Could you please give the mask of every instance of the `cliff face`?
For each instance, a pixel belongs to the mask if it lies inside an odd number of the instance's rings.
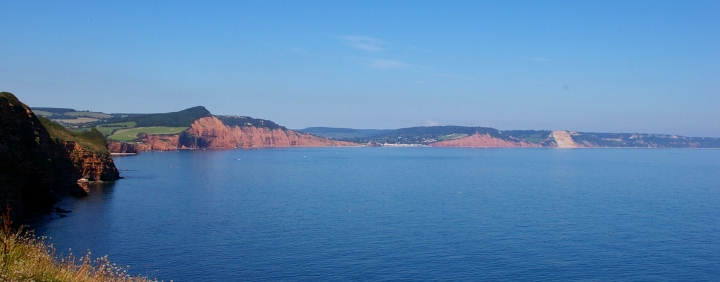
[[[61,181],[69,186],[77,186],[72,184],[76,183],[80,179],[91,181],[113,181],[119,178],[119,173],[115,166],[108,150],[105,138],[100,132],[96,130],[80,133],[74,133],[69,131],[60,125],[44,118],[39,119],[48,132],[53,141],[54,148],[50,153],[57,173],[56,181]]]
[[[330,146],[351,146],[356,144],[349,142],[337,141],[298,132],[282,128],[269,128],[250,126],[236,126],[230,127],[225,125],[222,121],[215,117],[207,117],[195,121],[187,132],[191,135],[197,138],[196,144],[203,147],[210,148],[255,148],[278,147],[307,147]]]
[[[169,135],[156,135],[142,134],[136,147],[138,151],[161,150],[161,151],[183,149],[211,148],[218,149],[251,148],[282,147],[310,147],[333,146],[353,146],[357,143],[332,140],[286,129],[280,127],[274,128],[258,127],[250,125],[244,126],[228,126],[215,116],[200,118],[193,122],[189,129],[179,134]],[[111,148],[115,154],[117,146]]]
[[[516,147],[541,147],[540,144],[526,142],[521,140],[513,141],[505,140],[493,137],[488,134],[481,134],[477,133],[467,137],[456,139],[431,143],[430,146],[437,147],[459,147],[474,148],[495,147],[499,148]]]
[[[553,131],[551,135],[554,140],[559,148],[573,148],[586,147],[585,145],[579,144],[574,141],[569,131],[557,130],[559,131]]]
[[[192,123],[191,128],[187,130],[187,134],[183,135],[183,141],[180,147],[187,148],[234,148],[243,147],[237,145],[237,136],[233,134],[232,130],[216,117],[207,117],[196,120]]]
[[[54,144],[47,131],[36,116],[13,96],[4,93],[0,98],[0,209],[5,210],[6,206],[11,209],[13,220],[18,220],[25,214],[47,207],[58,200],[53,194],[53,185],[55,181],[51,156],[55,148]]]
[[[80,146],[84,139],[70,140],[69,136],[74,136],[59,125],[48,128],[47,124],[36,116],[31,110],[10,93],[2,92],[0,96],[0,209],[11,208],[13,220],[21,220],[25,215],[48,208],[57,200],[57,193],[83,194],[85,192],[76,184],[79,179],[110,181],[119,178],[119,174],[108,154],[93,150],[88,146]]]
[[[169,135],[160,135],[140,134],[140,141],[134,147],[139,151],[146,151],[157,150],[161,151],[176,150],[182,147],[179,147],[179,134]]]
[[[131,144],[123,142],[108,142],[108,150],[113,153],[128,154],[134,154],[138,153],[138,152],[135,146]]]
[[[108,156],[104,156],[92,151],[86,149],[74,142],[70,141],[65,141],[60,144],[64,151],[59,158],[63,158],[69,155],[69,159],[73,166],[73,170],[74,176],[70,180],[83,178],[92,181],[113,181],[119,179],[119,172],[115,166],[113,160]]]

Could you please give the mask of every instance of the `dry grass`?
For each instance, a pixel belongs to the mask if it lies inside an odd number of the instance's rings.
[[[1,250],[0,257],[0,281],[153,281],[143,277],[137,277],[129,275],[126,269],[109,262],[106,256],[95,259],[91,258],[90,252],[85,256],[77,258],[72,255],[62,258],[56,257],[56,251],[52,245],[46,243],[43,237],[38,238],[31,232],[24,232],[22,228],[16,229],[12,228],[9,216],[7,212],[2,217],[3,222],[0,231]]]

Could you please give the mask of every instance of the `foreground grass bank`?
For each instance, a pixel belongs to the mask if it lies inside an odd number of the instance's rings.
[[[24,232],[21,228],[17,229],[11,228],[9,216],[3,216],[3,222],[0,228],[0,281],[154,281],[143,277],[135,277],[128,274],[126,269],[109,262],[106,256],[95,259],[91,258],[90,253],[82,257],[76,258],[71,255],[67,257],[58,257],[53,246],[45,242],[44,238],[38,238],[31,232]]]

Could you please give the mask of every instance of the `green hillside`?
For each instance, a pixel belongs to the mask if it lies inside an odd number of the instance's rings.
[[[197,106],[195,107],[176,112],[149,114],[140,114],[114,118],[107,120],[106,123],[116,123],[135,122],[137,127],[150,127],[154,126],[177,127],[189,127],[195,120],[213,115],[203,106]]]
[[[509,130],[505,131],[502,131],[502,133],[507,135],[512,136],[518,139],[526,141],[526,142],[541,143],[551,136],[552,131],[548,130]]]
[[[109,152],[107,148],[107,141],[102,133],[95,129],[88,131],[79,133],[71,132],[61,125],[43,117],[38,117],[43,125],[47,130],[53,140],[57,143],[64,141],[71,141],[76,142],[81,146],[96,153],[101,156],[109,156]]]
[[[34,106],[33,111],[37,116],[38,113],[36,112],[40,111],[53,114],[60,114],[60,115],[64,114],[68,112],[76,112],[76,110],[75,109],[65,108],[42,107],[35,107]]]
[[[136,139],[140,133],[153,134],[157,135],[172,134],[176,134],[181,132],[187,129],[189,127],[176,127],[156,126],[151,127],[141,127],[122,129],[117,130],[112,134],[108,136],[108,140],[109,139],[120,141],[132,141]]]
[[[39,115],[38,118],[49,134],[52,139],[57,143],[64,141],[71,141],[76,142],[81,146],[102,156],[109,156],[106,140],[103,134],[96,130],[91,130],[86,132],[78,133],[72,132],[61,125]],[[26,105],[20,102],[12,93],[6,92],[0,92],[0,99],[5,99],[12,104],[16,105],[20,105],[25,109],[29,109]]]
[[[181,132],[189,127],[196,120],[205,117],[212,116],[210,112],[202,106],[198,106],[175,112],[165,113],[139,114],[108,114],[100,112],[84,111],[76,111],[75,109],[63,108],[41,107],[37,108],[38,115],[53,121],[78,134],[85,134],[84,132],[97,131],[110,139],[122,141],[131,141],[137,138],[138,133],[159,134],[173,134]],[[264,122],[274,127],[280,127],[269,121]]]
[[[102,124],[95,127],[98,130],[106,136],[112,135],[115,131],[122,129],[134,128],[136,126],[136,122],[124,122],[124,123]]]
[[[423,126],[419,127],[403,128],[368,137],[352,139],[349,140],[361,143],[366,143],[371,142],[375,143],[404,144],[427,144],[439,141],[448,140],[462,137],[472,135],[476,133],[484,134],[503,139],[509,138],[502,134],[496,129],[484,127],[447,126]]]

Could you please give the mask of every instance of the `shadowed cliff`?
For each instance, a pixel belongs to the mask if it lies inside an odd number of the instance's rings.
[[[105,145],[103,135],[95,132],[76,134],[68,131],[63,127],[48,120],[42,120],[35,115],[30,108],[19,101],[12,93],[0,92],[0,209],[11,208],[13,221],[18,221],[29,215],[46,210],[58,200],[58,195],[64,194],[83,195],[87,193],[78,184],[78,180],[83,179],[90,181],[112,181],[119,178],[119,174]]]

